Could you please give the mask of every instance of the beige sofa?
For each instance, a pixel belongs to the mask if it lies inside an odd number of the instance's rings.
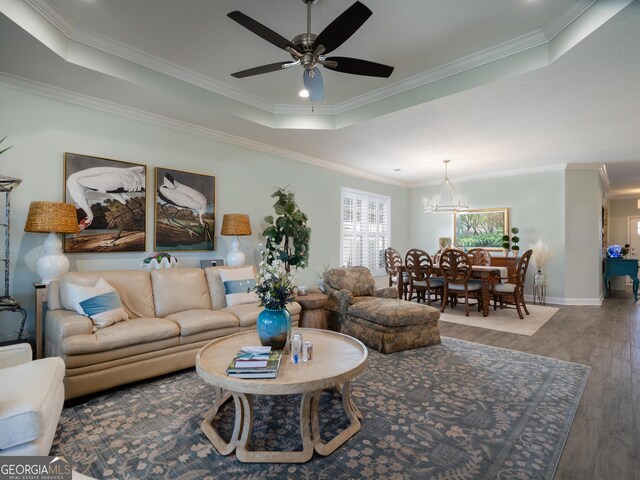
[[[258,315],[263,308],[257,302],[227,307],[224,287],[218,269],[231,267],[212,267],[204,269],[188,268],[158,269],[151,272],[127,271],[70,272],[59,282],[50,282],[48,294],[48,309],[46,317],[45,353],[47,357],[62,357],[66,366],[65,391],[67,399],[194,366],[197,350],[213,339],[241,331],[254,329]],[[77,314],[73,309],[68,290],[68,284],[93,286],[101,277],[115,288],[130,319],[93,332],[93,322],[88,317]],[[292,324],[297,326],[301,306],[294,302],[287,307],[291,315]]]
[[[63,378],[64,374],[64,363],[58,358],[49,358],[32,361],[32,353],[30,345],[24,343],[0,348],[0,392],[0,456],[48,456],[63,406],[64,396]]]

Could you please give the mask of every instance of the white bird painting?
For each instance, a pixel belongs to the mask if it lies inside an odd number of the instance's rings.
[[[197,189],[210,181],[213,182],[214,178],[206,175],[188,174],[183,172],[168,171],[164,169],[158,169],[161,171],[156,173],[158,186],[157,191],[157,197],[158,205],[169,226],[180,229],[188,234],[191,239],[203,241],[206,249],[213,249],[214,244],[211,225],[206,221],[205,216],[212,213],[209,209],[210,205],[205,194]],[[199,181],[196,189],[177,180],[175,176],[182,172],[183,177],[189,176]],[[176,218],[180,212],[185,210],[193,212],[197,219],[197,223]],[[162,243],[162,238],[158,238],[158,233],[156,233],[156,244]],[[210,184],[213,192],[213,183]]]
[[[79,222],[80,233],[67,242],[68,251],[83,251],[73,247],[72,244],[107,235],[99,244],[101,251],[114,249],[123,251],[119,244],[125,238],[125,234],[136,217],[144,217],[146,201],[144,196],[146,180],[146,167],[142,165],[127,167],[100,166],[80,169],[69,175],[66,181],[67,193],[79,209],[86,214]],[[96,212],[92,210],[92,205],[101,204],[108,210],[107,199],[112,199],[118,202],[124,207],[118,212],[109,211],[107,230],[117,230],[115,234],[82,233],[96,220]],[[120,164],[116,161],[77,156],[79,158],[86,158],[92,160],[98,160]],[[136,234],[139,230],[139,226],[133,229]],[[141,233],[145,234],[143,225]],[[144,250],[144,240],[141,249]]]

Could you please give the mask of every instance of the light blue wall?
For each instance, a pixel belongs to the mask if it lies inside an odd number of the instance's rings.
[[[564,295],[565,282],[564,263],[565,240],[564,217],[565,202],[564,191],[564,171],[558,171],[464,181],[452,181],[461,198],[469,204],[471,209],[498,208],[508,207],[510,228],[516,225],[520,230],[520,244],[522,253],[540,239],[550,246],[550,257],[544,269],[548,286],[547,295],[548,299],[561,299]],[[439,185],[410,189],[409,196],[408,240],[410,247],[418,247],[434,253],[438,248],[438,237],[453,237],[453,215],[443,214],[427,214],[423,212],[424,200],[430,198],[436,193]],[[528,274],[530,285],[535,273],[531,267]],[[528,287],[526,293],[531,293]]]
[[[216,196],[217,234],[223,213],[249,213],[253,235],[241,238],[241,247],[249,261],[257,259],[258,243],[262,241],[263,217],[271,213],[274,200],[270,196],[276,187],[289,186],[302,210],[307,213],[312,230],[309,268],[298,277],[298,284],[316,285],[315,271],[320,272],[326,265],[335,266],[339,263],[340,206],[340,190],[342,186],[391,196],[391,242],[404,250],[407,244],[406,229],[407,189],[354,177],[335,171],[233,145],[66,103],[0,86],[0,136],[9,135],[6,144],[15,146],[0,157],[0,174],[22,178],[24,183],[12,193],[12,295],[29,310],[28,329],[33,330],[34,283],[39,280],[34,266],[46,236],[23,232],[29,203],[36,200],[63,201],[63,152],[72,152],[144,164],[148,166],[147,190],[153,192],[154,166],[160,166],[216,176]],[[103,254],[69,254],[72,270],[138,269],[143,253],[107,253]],[[197,266],[199,258],[225,258],[231,238],[216,236],[216,252],[176,253],[180,266]],[[147,213],[147,251],[153,250],[153,196],[148,194]],[[12,335],[17,326],[17,315],[5,315],[0,318],[0,336]]]

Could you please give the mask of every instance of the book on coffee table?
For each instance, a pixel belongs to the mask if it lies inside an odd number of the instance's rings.
[[[246,366],[245,362],[256,364],[260,361],[250,361],[246,359],[246,353],[243,348],[230,363],[226,371],[228,376],[238,378],[276,378],[280,364],[282,354],[282,350],[276,350],[270,351],[268,357],[264,366]],[[241,362],[237,362],[239,358]]]

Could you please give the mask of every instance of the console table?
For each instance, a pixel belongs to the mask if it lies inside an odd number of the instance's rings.
[[[604,294],[605,298],[609,296],[610,290],[610,278],[616,276],[629,276],[633,282],[633,287],[634,297],[637,302],[638,298],[638,288],[639,284],[638,273],[638,259],[608,258],[604,260],[605,265],[604,272],[604,284],[605,290]]]

